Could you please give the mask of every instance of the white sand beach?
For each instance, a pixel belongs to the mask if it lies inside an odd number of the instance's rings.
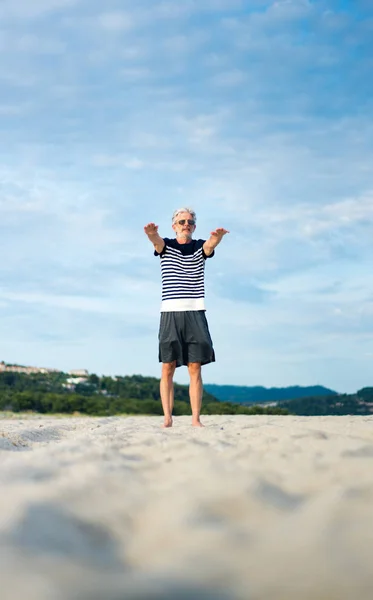
[[[373,417],[301,417],[267,416],[205,416],[205,429],[191,428],[189,417],[176,417],[173,429],[162,430],[160,417],[61,418],[47,417],[0,419],[0,563],[1,599],[54,600],[186,599],[301,600],[370,600],[373,596]]]

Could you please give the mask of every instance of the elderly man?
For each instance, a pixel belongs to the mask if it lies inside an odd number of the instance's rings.
[[[172,225],[176,238],[172,239],[160,237],[157,224],[149,223],[143,229],[155,248],[154,254],[160,257],[162,280],[162,298],[159,337],[159,360],[162,364],[160,391],[164,417],[164,427],[172,427],[172,415],[174,400],[173,378],[176,367],[183,365],[188,367],[190,382],[189,390],[192,413],[192,426],[203,427],[200,418],[203,390],[201,372],[201,366],[215,361],[215,355],[205,313],[204,294],[204,276],[205,260],[214,255],[214,250],[228,231],[221,227],[212,232],[208,240],[192,240],[196,225],[196,214],[192,209],[183,207],[175,211],[172,218]]]

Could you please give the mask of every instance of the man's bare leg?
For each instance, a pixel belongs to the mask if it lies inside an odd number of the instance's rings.
[[[174,403],[174,391],[173,378],[176,366],[176,361],[169,363],[162,363],[162,371],[160,385],[160,391],[162,406],[164,414],[164,423],[163,427],[172,427],[173,422],[172,419],[172,414]]]
[[[201,363],[189,363],[188,368],[190,379],[190,384],[189,388],[190,400],[192,412],[192,425],[198,427],[204,427],[200,420],[200,415],[202,404],[203,385],[202,381],[201,368]]]

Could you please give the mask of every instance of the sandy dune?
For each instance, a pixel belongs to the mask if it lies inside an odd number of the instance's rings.
[[[174,429],[162,430],[160,417],[0,419],[0,556],[1,600],[24,598],[35,600],[203,599],[284,600],[370,600],[373,596],[373,417],[205,416],[206,429],[192,429],[189,417],[176,417]]]

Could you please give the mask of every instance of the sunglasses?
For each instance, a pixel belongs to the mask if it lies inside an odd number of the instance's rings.
[[[194,226],[195,224],[195,220],[189,219],[182,219],[176,222],[180,225],[184,225],[187,222],[190,226]]]

